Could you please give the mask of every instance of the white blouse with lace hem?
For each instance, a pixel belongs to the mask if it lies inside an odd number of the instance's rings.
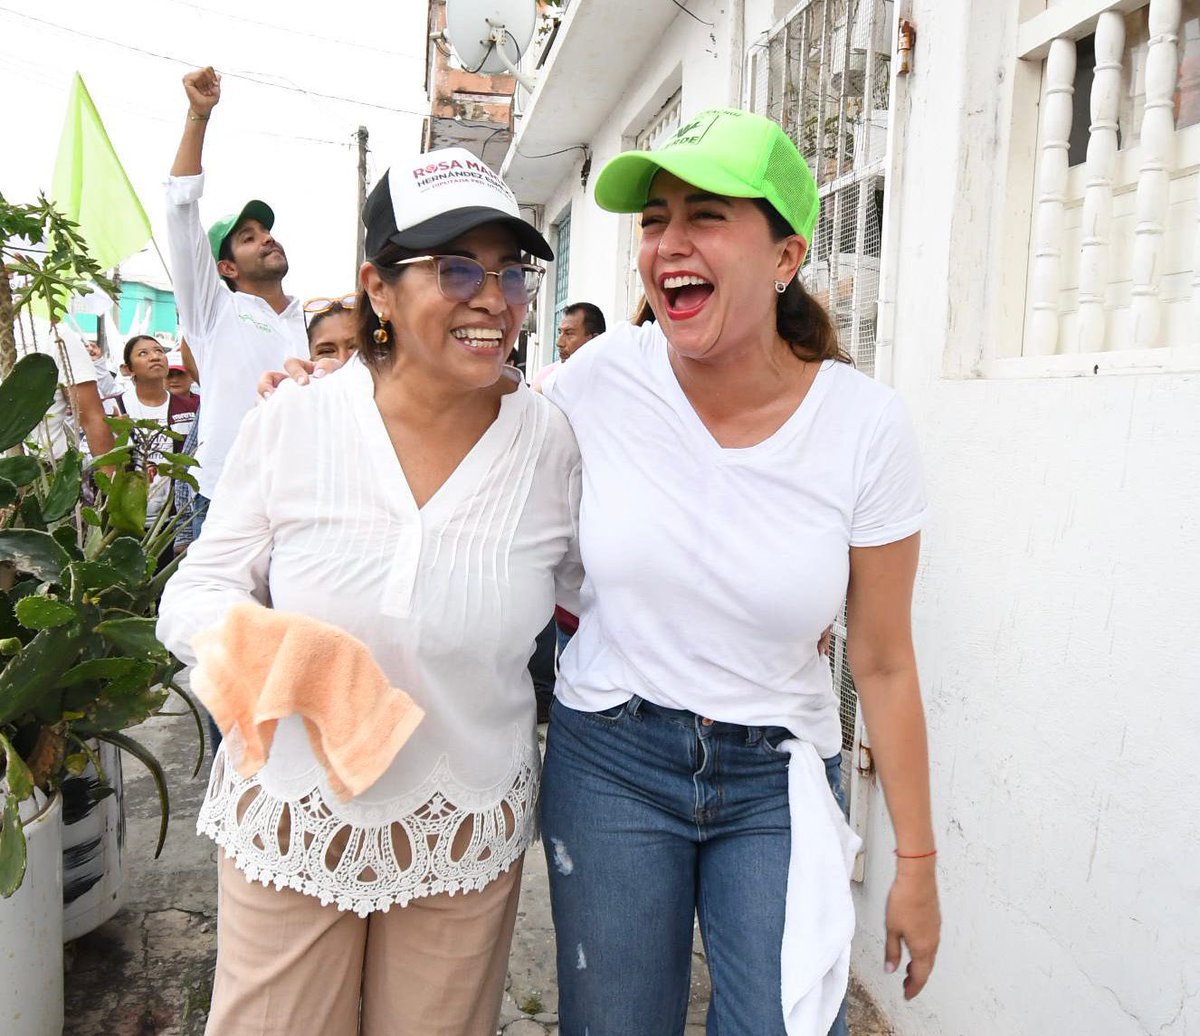
[[[376,823],[352,822],[338,814],[344,810],[324,780],[318,780],[307,793],[294,798],[280,798],[264,788],[260,773],[244,779],[230,762],[231,744],[226,740],[217,754],[197,824],[197,832],[214,840],[249,880],[295,890],[363,917],[424,896],[480,890],[506,872],[534,840],[539,773],[538,761],[514,756],[515,775],[490,809],[467,809],[458,804],[479,797],[466,789],[458,789],[445,761],[412,796],[423,804],[403,815],[378,816]],[[466,845],[455,845],[455,835],[464,828],[471,833]],[[408,853],[397,852],[397,838],[407,845]]]
[[[241,779],[223,751],[216,762],[198,827],[220,843],[250,878],[294,888],[360,914],[435,893],[482,887],[513,863],[531,840],[539,771],[534,694],[526,664],[556,601],[575,610],[581,573],[576,543],[581,474],[577,447],[563,414],[522,384],[503,397],[497,419],[430,500],[417,507],[374,401],[371,374],[354,362],[308,389],[284,385],[269,402],[248,415],[210,506],[203,532],[166,588],[160,609],[158,636],[184,663],[195,664],[191,638],[222,620],[233,604],[250,599],[333,623],[365,643],[392,685],[407,692],[425,711],[425,718],[378,781],[346,803],[332,795],[298,716],[279,721],[266,765],[249,780]],[[402,829],[415,847],[412,860],[388,847]],[[286,812],[294,833],[280,852],[278,830]],[[454,836],[462,829],[470,835],[465,855]],[[339,852],[321,851],[337,837]]]

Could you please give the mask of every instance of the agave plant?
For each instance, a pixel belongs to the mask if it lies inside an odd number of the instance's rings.
[[[162,767],[150,752],[122,731],[159,712],[173,689],[195,716],[199,738],[198,771],[203,754],[203,726],[192,702],[172,683],[179,666],[154,636],[157,601],[177,562],[159,563],[172,544],[175,524],[166,509],[147,527],[148,462],[154,438],[167,433],[156,422],[110,419],[118,440],[112,452],[96,459],[91,479],[86,478],[82,456],[72,449],[53,464],[31,453],[4,454],[20,444],[41,420],[57,389],[57,369],[51,358],[36,354],[22,358],[0,385],[0,666],[0,896],[10,896],[21,883],[25,867],[25,846],[18,806],[36,788],[53,793],[67,775],[81,773],[90,760],[105,779],[91,741],[108,741],[135,756],[151,771],[157,786],[162,811],[157,856],[164,844],[170,806]],[[195,484],[188,470],[194,459],[174,452],[155,457],[159,473]]]

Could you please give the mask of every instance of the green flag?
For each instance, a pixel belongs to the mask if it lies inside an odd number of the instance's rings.
[[[77,72],[72,88],[54,172],[51,199],[62,212],[79,224],[91,255],[103,271],[111,269],[141,249],[151,237],[150,222],[115,152],[81,76]]]

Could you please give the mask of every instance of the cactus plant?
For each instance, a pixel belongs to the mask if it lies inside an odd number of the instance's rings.
[[[158,712],[174,688],[193,713],[199,738],[198,771],[203,755],[203,725],[192,702],[172,684],[178,665],[154,636],[157,601],[178,560],[160,562],[171,550],[175,524],[167,509],[146,525],[147,457],[164,431],[156,422],[109,419],[117,437],[114,449],[85,470],[84,457],[72,449],[56,460],[19,449],[44,416],[57,388],[57,370],[52,358],[35,353],[21,359],[0,355],[0,408],[0,896],[9,896],[22,883],[26,849],[17,806],[37,788],[52,793],[68,774],[81,772],[90,761],[101,770],[92,745],[96,740],[113,743],[145,763],[156,781],[162,812],[158,852],[165,838],[170,806],[162,768],[153,755],[123,731]],[[63,285],[74,286],[81,271],[94,279],[78,229],[46,206],[61,254],[49,254],[39,274],[31,274],[33,260],[22,260],[26,286],[12,294],[7,270],[0,264],[0,292],[19,308],[38,296],[50,310],[52,321],[61,311]],[[190,457],[169,453],[154,458],[159,473],[193,483]],[[21,220],[0,196],[0,231],[31,236],[36,217],[25,212]],[[0,305],[0,354],[13,343],[12,309]]]

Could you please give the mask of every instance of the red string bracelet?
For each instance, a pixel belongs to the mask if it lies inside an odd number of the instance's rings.
[[[898,859],[906,859],[911,860],[922,859],[932,857],[937,855],[937,850],[935,849],[928,852],[921,854],[908,855],[899,853],[898,849],[893,851]]]

